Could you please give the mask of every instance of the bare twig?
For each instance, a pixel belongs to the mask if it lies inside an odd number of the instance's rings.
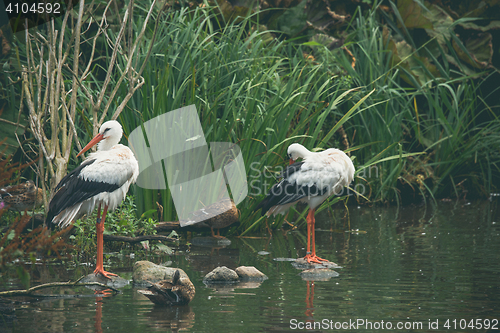
[[[20,127],[24,129],[26,128],[25,126],[17,123],[12,122],[8,120],[1,118],[0,117],[0,122],[2,122],[12,125]]]
[[[137,38],[131,33],[133,26],[132,20],[134,0],[129,0],[119,21],[116,35],[109,33],[108,17],[113,5],[117,6],[116,2],[110,1],[104,5],[92,3],[86,5],[84,0],[71,0],[79,7],[67,12],[61,21],[52,21],[47,24],[46,32],[33,32],[25,30],[27,64],[23,67],[20,115],[23,108],[29,108],[29,127],[39,145],[40,155],[44,159],[39,161],[39,177],[46,182],[50,181],[48,188],[52,191],[66,173],[74,143],[81,149],[77,134],[81,122],[79,110],[90,106],[94,135],[107,117],[111,106],[115,103],[120,90],[126,86],[127,90],[124,96],[120,96],[120,102],[111,119],[116,119],[133,95],[146,82],[141,75],[150,56],[154,41],[152,40],[145,58],[137,51],[145,35],[146,28],[151,21],[156,4],[155,0],[149,9]],[[96,80],[94,76],[96,64],[104,61],[97,55],[99,42],[105,38],[112,52],[110,59],[105,59],[106,65],[102,68],[106,74],[103,82]],[[81,50],[89,50],[89,57],[82,57]],[[99,9],[99,19],[92,14]],[[156,22],[155,34],[158,27],[161,22]],[[44,198],[45,207],[49,206]]]
[[[112,71],[115,64],[120,42],[124,34],[125,29],[128,19],[130,11],[130,8],[133,4],[133,0],[130,0],[129,5],[125,13],[120,30],[117,37],[110,61],[108,70],[99,96],[96,105],[94,106],[94,110],[100,109],[102,103],[108,86],[110,82],[111,78]],[[106,107],[98,123],[96,122],[98,121],[97,116],[94,120],[94,130],[96,135],[97,129],[102,123],[107,112],[107,108]],[[108,103],[114,98],[112,97],[108,98]],[[120,84],[118,82],[117,86]]]
[[[144,84],[145,80],[141,75],[144,68],[144,64],[147,63],[149,57],[151,52],[149,50],[141,68],[139,73],[135,76],[132,81],[132,86],[137,80],[137,84],[135,87],[131,86],[131,88],[113,114],[112,119],[117,119],[120,114],[123,110],[130,99],[138,88],[139,88]],[[152,11],[156,4],[156,0],[154,0],[149,10],[140,33],[136,39],[129,53],[129,58],[126,67],[125,71],[122,75],[124,77],[131,67],[132,59],[138,44],[142,39],[144,35],[148,22],[151,16]],[[107,113],[110,104],[108,101],[104,112]],[[151,42],[150,49],[154,43],[154,38]],[[155,30],[156,33],[156,27]]]
[[[104,234],[103,239],[107,241],[119,241],[131,243],[137,243],[148,240],[158,240],[171,242],[175,242],[179,241],[177,239],[161,235],[146,235],[134,237],[120,236],[112,235],[108,235]]]
[[[42,289],[48,288],[66,286],[64,287],[87,286],[98,286],[115,291],[115,292],[119,292],[119,290],[115,288],[102,283],[96,282],[80,282],[80,280],[85,277],[83,276],[74,282],[55,282],[38,285],[25,290],[15,290],[1,291],[0,296],[41,296],[33,293],[36,291]]]
[[[84,81],[90,72],[91,66],[93,62],[96,46],[97,40],[100,35],[104,32],[103,26],[106,21],[105,29],[108,26],[106,20],[106,13],[112,1],[110,1],[106,7],[105,7],[100,24],[98,26],[98,30],[96,34],[93,38],[91,53],[90,58],[88,62],[88,64],[81,77]]]
[[[66,112],[68,119],[70,123],[70,126],[73,132],[73,134],[76,139],[75,141],[78,149],[80,152],[82,149],[81,145],[78,139],[78,135],[73,121],[73,117],[71,116],[70,112],[67,107],[65,102],[63,100],[62,105]],[[70,151],[69,148],[65,157],[67,157],[69,160],[69,153]]]
[[[43,151],[44,155],[47,159],[48,163],[50,163],[49,155],[45,149],[42,138],[41,138],[39,130],[41,125],[38,122],[38,118],[35,111],[34,105],[32,100],[29,86],[27,73],[23,70],[22,77],[23,75],[23,85],[25,96],[28,106],[30,116],[29,118],[30,122],[30,126],[35,137],[38,141]],[[53,174],[53,169],[48,169],[51,170]]]

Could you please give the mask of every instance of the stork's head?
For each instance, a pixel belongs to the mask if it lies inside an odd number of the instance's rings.
[[[98,143],[98,150],[103,151],[111,149],[114,146],[120,142],[123,132],[122,127],[119,122],[114,120],[110,120],[102,124],[97,135],[87,144],[77,156],[78,157],[93,146]]]
[[[288,148],[287,153],[290,160],[290,165],[294,163],[298,158],[303,158],[307,156],[310,152],[309,150],[300,144],[296,143],[292,143]]]

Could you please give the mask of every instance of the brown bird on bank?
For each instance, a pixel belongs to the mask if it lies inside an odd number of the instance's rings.
[[[0,201],[11,210],[15,210],[21,212],[39,207],[43,202],[43,193],[42,189],[36,187],[33,181],[29,180],[25,182],[17,185],[13,185],[0,189]]]
[[[172,279],[173,280],[164,280],[157,283],[153,283],[147,290],[139,290],[139,292],[150,299],[154,304],[171,306],[176,305],[186,305],[195,297],[195,288],[191,281],[186,277],[180,278],[180,270],[176,270]]]
[[[239,216],[239,212],[234,203],[231,199],[225,198],[196,211],[192,213],[191,221],[187,220],[183,220],[179,221],[181,226],[185,223],[192,224],[192,220],[200,222],[197,226],[209,226],[211,229],[212,236],[216,238],[220,238],[224,239],[225,237],[221,236],[219,229],[224,228],[238,221]],[[217,236],[214,232],[213,228],[217,229]],[[208,218],[205,216],[212,216]]]
[[[226,238],[220,235],[220,229],[228,226],[239,220],[238,219],[239,214],[237,208],[233,201],[229,199],[225,199],[206,207],[204,211],[215,212],[220,212],[220,214],[209,219],[205,223],[211,227],[212,237],[219,238]],[[214,228],[218,229],[217,230],[217,235],[214,234]]]

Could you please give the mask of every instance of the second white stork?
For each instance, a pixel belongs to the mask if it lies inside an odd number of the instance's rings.
[[[256,210],[262,208],[262,215],[283,214],[292,206],[298,202],[304,202],[308,204],[309,210],[307,217],[307,252],[304,258],[309,263],[320,263],[327,260],[317,257],[315,249],[315,210],[325,199],[334,194],[339,194],[343,187],[347,187],[354,178],[355,169],[351,160],[343,151],[333,148],[318,152],[312,152],[300,144],[294,143],[288,147],[288,156],[290,160],[290,164],[280,175],[281,180],[271,188],[265,199],[257,205]],[[294,162],[300,158],[304,159],[300,162]],[[311,237],[312,239],[312,252],[311,249]]]
[[[96,144],[98,144],[98,150],[90,155],[75,169],[63,178],[56,187],[56,192],[50,202],[48,215],[46,219],[46,225],[56,224],[63,228],[69,226],[71,222],[85,214],[90,214],[98,205],[98,213],[96,225],[97,237],[97,253],[95,274],[99,273],[108,278],[117,275],[105,271],[103,267],[103,239],[104,223],[107,212],[116,209],[125,197],[130,185],[136,181],[139,173],[138,163],[132,151],[126,146],[119,144],[122,136],[122,126],[116,121],[112,120],[104,123],[100,128],[99,132],[82,150],[77,156],[79,156]],[[101,208],[103,209],[101,218]]]

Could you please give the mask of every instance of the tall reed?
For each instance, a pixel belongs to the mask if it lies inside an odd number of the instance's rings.
[[[354,91],[346,91],[335,77],[324,71],[322,66],[306,61],[302,55],[301,48],[290,43],[269,39],[269,32],[255,30],[256,14],[231,22],[220,22],[213,8],[205,7],[191,11],[186,9],[168,14],[168,23],[159,30],[157,40],[144,74],[146,82],[140,94],[135,95],[129,104],[130,108],[122,114],[122,120],[128,131],[157,116],[187,105],[196,104],[207,142],[227,141],[239,144],[245,162],[249,185],[249,199],[242,210],[242,222],[251,214],[251,207],[257,202],[251,198],[261,197],[275,180],[275,172],[283,168],[286,149],[291,142],[300,142],[309,147],[321,147],[336,146],[333,124],[346,114],[337,107],[346,96],[359,94]],[[139,212],[154,208],[157,203],[162,205],[165,220],[175,219],[175,212],[168,189],[160,191],[135,188]],[[342,121],[346,120],[360,107],[359,103]]]
[[[407,59],[395,62],[386,37],[388,32],[377,17],[376,10],[364,15],[360,12],[352,23],[353,29],[348,46],[356,60],[355,69],[351,65],[351,59],[342,54],[335,54],[324,49],[320,53],[326,63],[339,63],[347,73],[352,87],[359,87],[362,94],[375,89],[365,102],[372,105],[370,112],[364,112],[353,118],[346,127],[347,133],[355,133],[354,144],[370,144],[368,149],[359,150],[357,157],[365,162],[378,154],[423,152],[420,156],[398,160],[394,159],[378,164],[377,177],[370,182],[374,189],[373,201],[399,201],[402,187],[409,184],[413,191],[421,192],[423,201],[427,197],[459,196],[459,190],[468,191],[484,197],[500,186],[500,155],[496,152],[500,149],[498,105],[487,105],[481,95],[481,83],[453,69],[444,53],[440,55],[439,77],[431,73],[417,55],[417,50],[409,54],[414,65],[410,70],[405,64]],[[419,51],[425,54],[432,54],[424,46]],[[419,79],[415,78],[416,73],[423,74]],[[414,41],[408,41],[408,45],[415,45]],[[463,184],[460,190],[457,184]]]

